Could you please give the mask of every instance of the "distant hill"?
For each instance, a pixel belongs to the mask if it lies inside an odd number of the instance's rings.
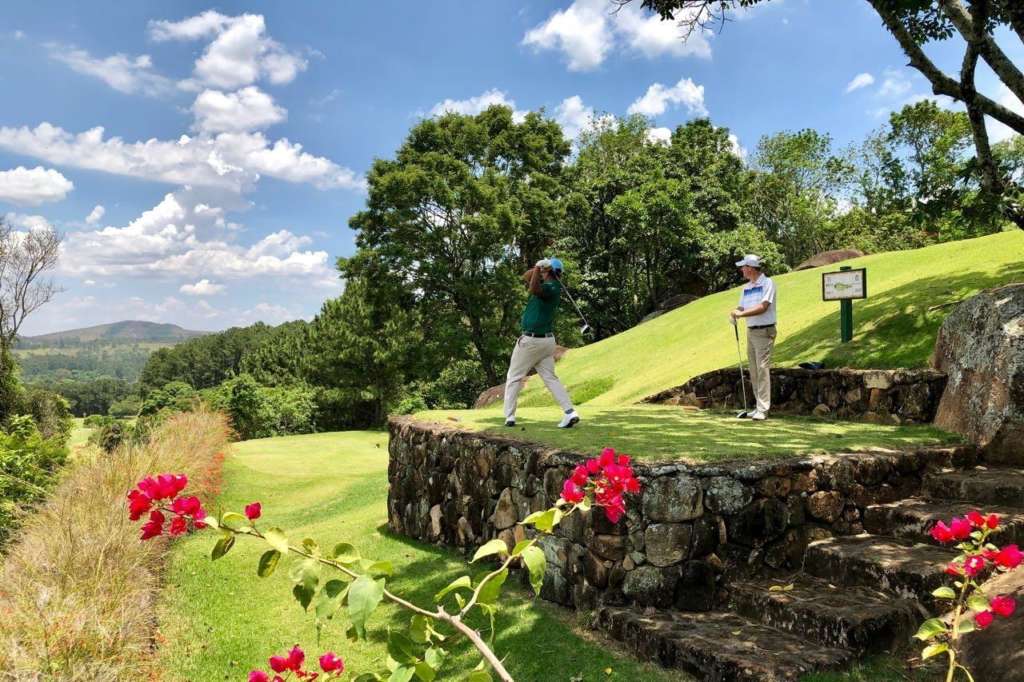
[[[210,333],[201,331],[187,330],[177,325],[144,321],[130,320],[83,328],[67,330],[43,335],[19,338],[16,348],[68,347],[98,343],[149,343],[172,344]]]

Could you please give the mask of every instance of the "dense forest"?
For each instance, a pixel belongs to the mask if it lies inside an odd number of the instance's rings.
[[[354,256],[337,260],[345,293],[325,303],[313,321],[235,329],[155,351],[139,376],[144,412],[202,396],[230,411],[244,432],[258,435],[381,424],[389,412],[469,405],[481,389],[501,382],[525,295],[517,277],[541,256],[558,254],[567,265],[567,283],[591,323],[592,335],[582,338],[570,313],[560,316],[559,343],[571,346],[607,337],[637,324],[667,299],[679,294],[703,295],[735,285],[734,259],[747,251],[762,254],[772,273],[782,273],[823,250],[852,247],[868,253],[911,248],[1010,229],[999,205],[981,186],[967,114],[943,109],[930,100],[908,105],[858,144],[839,149],[828,135],[809,129],[764,137],[750,153],[737,147],[728,130],[705,119],[692,120],[666,135],[654,134],[643,117],[597,119],[574,143],[566,139],[560,126],[539,111],[516,121],[510,108],[495,106],[475,116],[452,113],[418,122],[392,158],[377,160],[369,174],[367,207],[349,220],[358,244]],[[1017,136],[991,150],[1005,177],[1018,177],[1024,168],[1024,143]]]

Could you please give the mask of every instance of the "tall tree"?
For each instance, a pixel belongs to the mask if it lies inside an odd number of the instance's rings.
[[[465,357],[466,349],[479,361],[492,385],[499,382],[499,369],[515,331],[523,291],[516,278],[525,266],[541,255],[556,233],[563,161],[570,151],[558,124],[533,112],[517,123],[508,107],[494,106],[475,116],[451,113],[416,124],[394,158],[376,161],[368,176],[369,189],[366,208],[351,219],[360,255],[341,264],[346,280],[377,273],[401,284],[415,299],[415,305],[423,317],[445,326],[454,358]]]
[[[1012,61],[996,40],[995,30],[1004,26],[1024,41],[1024,3],[1019,0],[866,0],[901,46],[910,64],[930,82],[934,94],[947,96],[964,104],[970,124],[980,175],[983,197],[997,204],[1006,216],[1024,230],[1024,208],[1021,198],[1024,191],[1015,179],[1003,173],[993,154],[985,122],[986,115],[1003,123],[1019,134],[1024,134],[1024,116],[976,90],[976,73],[979,59],[986,63],[1009,92],[1024,103],[1024,70]],[[701,30],[710,25],[723,25],[730,13],[771,0],[641,0],[641,5],[659,14],[663,20],[678,20],[687,31]],[[960,38],[965,46],[959,74],[951,75],[940,69],[927,55],[924,47],[928,42]],[[612,0],[613,4],[624,5],[634,0]]]

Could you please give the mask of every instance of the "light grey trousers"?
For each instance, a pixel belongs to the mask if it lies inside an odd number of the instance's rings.
[[[554,353],[556,344],[554,337],[538,337],[520,336],[513,351],[506,379],[504,398],[504,413],[506,418],[515,417],[518,397],[529,371],[534,368],[563,411],[572,410],[572,403],[566,390],[555,373]]]
[[[756,409],[766,414],[769,410],[771,403],[771,382],[770,378],[771,356],[777,332],[776,327],[747,330],[748,364],[751,383],[756,400]]]

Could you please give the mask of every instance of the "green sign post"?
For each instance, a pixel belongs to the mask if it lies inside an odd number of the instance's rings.
[[[851,341],[853,337],[853,300],[867,298],[866,275],[866,268],[854,269],[848,266],[841,266],[839,272],[822,273],[822,297],[824,301],[838,300],[840,304],[840,336],[842,344]]]

